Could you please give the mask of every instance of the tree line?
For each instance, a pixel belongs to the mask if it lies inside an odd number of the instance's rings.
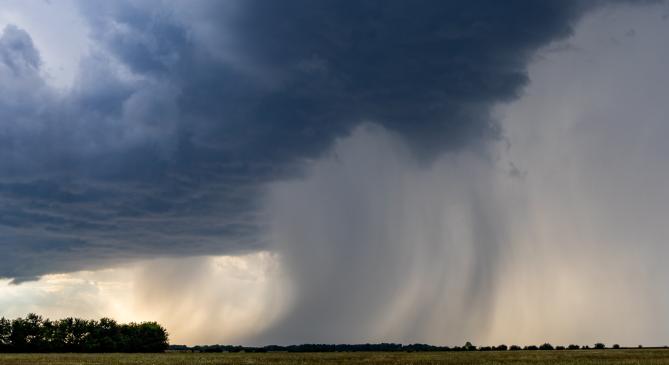
[[[162,326],[155,322],[151,322],[120,324],[112,319],[88,320],[76,318],[68,318],[52,321],[36,314],[29,314],[24,318],[18,318],[11,320],[4,318],[0,318],[0,352],[147,352],[163,352],[169,347],[168,334]]]
[[[419,352],[442,351],[520,351],[543,350],[618,349],[622,348],[617,344],[609,347],[602,343],[597,343],[592,346],[586,345],[581,346],[573,344],[566,346],[554,346],[549,343],[545,343],[539,346],[534,345],[522,346],[514,345],[508,346],[503,344],[496,346],[476,346],[468,341],[465,345],[452,347],[446,346],[437,346],[425,344],[408,344],[408,345],[393,343],[363,344],[308,344],[281,346],[273,345],[261,347],[252,347],[228,345],[216,345],[196,346],[190,347],[183,345],[173,345],[168,348],[173,351],[214,352]]]

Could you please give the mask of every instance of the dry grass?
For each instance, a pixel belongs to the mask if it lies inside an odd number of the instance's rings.
[[[124,365],[128,364],[151,365],[188,365],[267,364],[281,365],[288,364],[363,364],[367,365],[384,364],[414,364],[418,365],[439,364],[574,364],[669,364],[669,350],[657,349],[626,350],[544,351],[493,352],[399,353],[382,353],[378,352],[356,353],[260,353],[256,354],[234,353],[203,354],[179,353],[155,354],[0,354],[0,365],[86,365],[101,364]]]

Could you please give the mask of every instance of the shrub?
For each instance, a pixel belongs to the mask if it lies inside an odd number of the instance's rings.
[[[463,347],[464,350],[467,351],[475,351],[477,348],[471,342],[467,341]]]
[[[606,348],[605,344],[601,343],[596,343],[594,346],[595,349],[604,349]]]
[[[541,350],[552,350],[554,349],[552,345],[549,343],[544,343],[538,348]]]

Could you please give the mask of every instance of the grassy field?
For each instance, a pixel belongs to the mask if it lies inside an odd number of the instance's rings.
[[[0,354],[0,365],[64,365],[115,364],[119,365],[132,364],[152,365],[221,364],[300,364],[304,365],[315,364],[363,364],[367,365],[382,364],[512,364],[520,365],[525,364],[669,364],[669,350],[655,349],[633,350],[607,350],[547,351],[464,352],[430,353],[280,353],[269,353],[249,354],[241,353],[229,354],[225,353],[211,354],[172,353],[162,354]]]

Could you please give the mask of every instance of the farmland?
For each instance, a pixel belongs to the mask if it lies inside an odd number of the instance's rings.
[[[315,364],[422,364],[426,365],[451,364],[559,364],[563,365],[574,364],[669,364],[669,349],[622,349],[616,350],[537,351],[445,352],[350,352],[328,353],[174,353],[152,354],[0,354],[0,365],[77,365],[102,364],[125,365],[135,364],[142,365],[177,365],[196,364],[207,365],[248,364],[273,364],[277,365],[300,364],[304,365]]]

